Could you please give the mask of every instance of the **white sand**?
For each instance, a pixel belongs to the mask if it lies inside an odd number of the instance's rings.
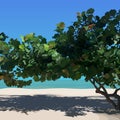
[[[109,103],[108,104],[104,97],[98,94],[96,94],[94,89],[25,89],[9,88],[7,89],[0,89],[0,119],[3,120],[120,120],[120,113],[116,112]],[[114,91],[111,89],[109,89],[109,93],[110,92]]]

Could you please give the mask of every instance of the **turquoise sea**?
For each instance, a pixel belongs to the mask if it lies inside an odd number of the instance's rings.
[[[86,88],[90,89],[88,88],[93,88],[93,85],[89,82],[85,82],[84,77],[80,78],[82,79],[76,81],[75,79],[74,81],[71,79],[61,78],[55,81],[50,81],[40,82],[36,82],[32,81],[34,82],[29,86],[23,88],[37,89],[41,89],[54,88],[65,88],[80,89],[88,89]],[[0,88],[6,88],[6,86],[3,81],[0,81]]]

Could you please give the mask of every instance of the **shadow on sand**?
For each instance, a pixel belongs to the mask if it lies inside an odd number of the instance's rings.
[[[102,97],[91,96],[87,97],[61,97],[49,95],[36,95],[32,96],[26,95],[17,96],[12,95],[10,96],[0,96],[0,111],[7,111],[5,110],[14,111],[23,112],[27,114],[27,112],[35,111],[46,110],[52,110],[57,111],[59,110],[66,113],[64,114],[67,116],[72,116],[70,117],[81,115],[87,115],[84,113],[88,112],[101,113],[114,114],[119,112],[114,111],[111,105]]]

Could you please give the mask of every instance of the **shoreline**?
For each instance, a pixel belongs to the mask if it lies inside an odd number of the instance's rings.
[[[96,93],[94,88],[84,89],[68,88],[52,88],[38,89],[22,88],[1,88],[0,91],[0,95],[37,95],[35,94],[43,95],[41,94],[47,95],[45,94],[49,95],[48,94],[57,96],[61,96],[61,97],[63,96],[70,97],[74,96],[73,97],[79,96],[77,97],[84,96],[103,96],[101,95],[97,93]],[[113,93],[114,91],[114,89],[108,89],[106,90],[110,93]]]
[[[95,89],[74,89],[62,88],[38,89],[18,88],[4,88],[0,89],[0,116],[5,120],[11,119],[16,120],[41,120],[39,119],[46,120],[50,119],[55,120],[104,120],[120,120],[120,113],[116,112],[113,108],[105,99],[102,95],[95,93]],[[108,89],[109,92],[113,92],[113,89]]]

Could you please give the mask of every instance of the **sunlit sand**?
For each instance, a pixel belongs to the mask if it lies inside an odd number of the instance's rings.
[[[24,89],[12,88],[9,88],[5,89],[1,89],[0,92],[0,116],[2,120],[120,120],[120,116],[119,112],[115,111],[113,107],[106,101],[104,97],[99,94],[95,93],[95,89],[62,89],[64,88],[58,89]],[[109,93],[110,92],[114,91],[111,89],[109,89]]]

